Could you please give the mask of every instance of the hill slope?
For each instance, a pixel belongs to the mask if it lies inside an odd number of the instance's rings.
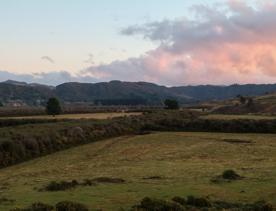
[[[17,101],[21,101],[26,104],[33,105],[40,104],[41,102],[45,102],[49,97],[53,95],[53,93],[52,88],[44,85],[26,84],[22,82],[6,81],[8,82],[4,82],[0,83],[0,101],[3,102]]]
[[[213,113],[226,114],[251,114],[253,113],[258,114],[275,115],[276,113],[276,93],[269,93],[271,94],[262,95],[255,97],[251,97],[249,98],[245,97],[245,102],[241,103],[239,97],[227,100],[218,101],[214,101],[209,103],[203,103],[203,105],[206,105],[212,108],[213,112]],[[248,102],[248,98],[249,99],[251,100],[251,104],[249,106]]]
[[[276,92],[276,84],[259,84],[261,85],[253,84],[239,85],[235,84],[237,85],[223,86],[204,85],[196,86],[189,86],[175,87],[171,88],[172,91],[180,95],[184,94],[193,98],[201,101],[212,100],[220,100],[232,98],[238,96],[236,95],[251,96],[255,96],[262,95],[266,93]]]
[[[81,83],[67,83],[57,86],[55,92],[57,96],[66,101],[72,102],[76,101],[85,102],[98,102],[102,104],[120,104],[120,101],[126,104],[160,104],[167,98],[175,98],[182,102],[188,102],[192,99],[184,94],[179,94],[175,93],[170,89],[164,86],[159,86],[155,84],[143,82],[136,82],[138,83],[130,82],[112,81],[108,83],[85,84]]]
[[[276,91],[276,84],[258,85],[251,84],[247,85],[215,86],[208,85],[206,86],[193,86],[167,87],[145,82],[126,82],[116,81],[97,83],[66,83],[53,87],[37,84],[27,84],[23,82],[8,81],[0,83],[0,102],[7,102],[15,100],[19,100],[30,105],[34,105],[38,102],[43,103],[51,96],[56,96],[66,102],[87,102],[102,105],[160,105],[167,98],[172,98],[176,99],[181,103],[194,103],[199,101],[216,100],[222,100],[232,98],[238,95],[251,96],[256,96]]]

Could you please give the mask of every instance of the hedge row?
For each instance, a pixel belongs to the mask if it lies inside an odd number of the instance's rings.
[[[13,127],[0,128],[0,167],[5,167],[41,156],[72,147],[105,139],[130,134],[145,134],[149,131],[179,131],[214,132],[249,133],[276,133],[276,120],[209,120],[197,118],[196,113],[182,112],[157,112],[149,113],[139,116],[122,117],[109,120],[91,120],[73,121],[42,124],[35,124]]]
[[[65,121],[69,121],[69,119],[33,119],[29,118],[31,119],[0,119],[0,128],[6,127],[10,127],[22,125],[30,124],[34,124],[51,123]]]
[[[134,133],[132,127],[120,123],[120,120],[110,122],[92,121],[52,123],[46,124],[30,125],[20,126],[12,128],[2,128],[0,131],[0,167],[4,167],[45,155],[72,147],[97,141],[108,138]]]

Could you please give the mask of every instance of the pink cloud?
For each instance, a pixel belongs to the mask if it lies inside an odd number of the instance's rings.
[[[218,7],[194,6],[197,20],[185,18],[174,20],[166,20],[159,22],[153,22],[142,25],[131,26],[123,30],[122,33],[130,36],[141,35],[146,39],[160,42],[160,46],[157,49],[153,50],[138,58],[131,58],[125,61],[116,61],[110,64],[86,69],[89,72],[99,72],[108,73],[107,77],[101,79],[117,79],[134,81],[141,80],[148,80],[169,85],[198,84],[220,84],[243,83],[276,83],[276,3],[272,1],[264,1],[254,8],[246,4],[240,0],[229,0],[227,4],[222,7]]]

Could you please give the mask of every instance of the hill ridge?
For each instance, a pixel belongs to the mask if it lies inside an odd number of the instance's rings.
[[[35,105],[38,103],[36,102],[43,103],[51,96],[55,96],[68,103],[81,102],[102,105],[117,105],[121,104],[128,105],[160,105],[165,99],[170,98],[176,99],[182,104],[199,102],[211,100],[221,100],[233,98],[238,95],[251,96],[258,96],[267,93],[276,92],[276,84],[245,84],[243,85],[235,84],[227,86],[225,85],[194,85],[169,87],[162,85],[140,81],[141,82],[131,82],[114,80],[109,82],[90,83],[72,82],[67,82],[53,87],[41,84],[29,83],[7,80],[9,81],[0,82],[0,101],[5,103],[10,101],[19,100],[28,105]]]

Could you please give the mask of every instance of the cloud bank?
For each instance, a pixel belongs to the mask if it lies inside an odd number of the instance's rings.
[[[263,1],[256,6],[252,6],[248,5],[242,1],[232,0],[223,5],[215,7],[210,7],[201,5],[192,7],[195,14],[193,18],[184,17],[176,20],[166,20],[158,22],[152,22],[141,25],[130,26],[122,30],[122,35],[133,36],[140,35],[145,39],[160,43],[158,48],[147,53],[139,58],[132,58],[125,61],[116,61],[108,65],[95,66],[87,69],[91,74],[102,75],[102,78],[110,79],[115,77],[119,79],[130,80],[147,80],[170,85],[181,84],[219,84],[242,83],[269,83],[276,82],[276,3],[273,1]]]
[[[66,71],[47,73],[42,73],[35,75],[20,75],[27,80],[35,80],[41,82],[55,83],[68,81],[92,82],[113,80],[138,81],[148,81],[168,85],[211,84],[254,83],[276,83],[276,5],[275,1],[263,0],[253,7],[240,0],[230,0],[219,6],[209,6],[199,5],[192,8],[194,12],[194,16],[190,17],[184,17],[173,20],[166,20],[146,23],[141,25],[135,25],[122,29],[121,34],[125,36],[137,36],[158,43],[158,47],[137,58],[132,58],[122,61],[115,61],[109,64],[95,65],[91,62],[91,66],[81,70],[78,74],[73,76]],[[2,79],[3,72],[0,72],[0,78]]]
[[[97,79],[89,77],[90,76],[84,75],[78,75],[80,74],[74,75],[71,74],[67,71],[54,71],[46,73],[45,72],[30,74],[17,74],[6,71],[1,71],[0,69],[0,82],[2,82],[8,80],[12,80],[25,82],[30,83],[37,83],[49,85],[58,85],[65,82],[75,82],[75,81],[88,83],[89,82],[99,82]]]

